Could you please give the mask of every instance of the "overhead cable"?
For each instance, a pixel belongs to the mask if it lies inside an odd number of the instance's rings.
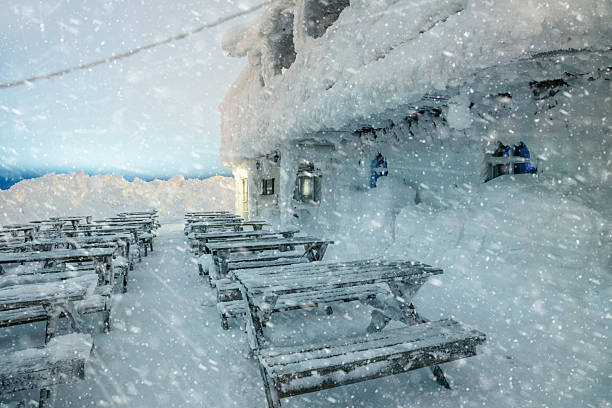
[[[73,67],[67,68],[48,74],[35,76],[25,79],[0,84],[0,88],[9,88],[27,84],[44,79],[49,79],[61,76],[80,70],[89,69],[93,67],[126,58],[134,55],[142,51],[147,50],[187,38],[202,31],[222,24],[228,21],[256,11],[279,0],[273,0],[264,2],[252,7],[230,15],[222,17],[214,21],[165,39],[152,43],[134,48],[126,52],[119,54],[115,54],[106,58],[78,65]]]

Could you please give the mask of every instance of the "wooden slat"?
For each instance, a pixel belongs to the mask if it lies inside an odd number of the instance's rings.
[[[475,346],[485,341],[485,335],[453,320],[448,319],[359,337],[341,339],[335,342],[323,343],[302,347],[278,348],[260,351],[259,358],[267,373],[279,382],[282,396],[290,396],[406,371],[470,356],[475,354]]]
[[[395,264],[382,265],[378,264],[367,264],[363,265],[343,263],[336,269],[327,264],[325,268],[319,269],[311,263],[298,265],[304,268],[298,268],[295,264],[287,267],[278,267],[272,276],[261,275],[263,269],[248,271],[237,270],[233,272],[237,279],[244,284],[248,291],[254,295],[264,292],[272,292],[278,294],[290,293],[298,291],[311,290],[318,288],[329,288],[386,282],[398,279],[403,281],[410,280],[423,280],[430,276],[443,273],[441,269],[422,266],[407,262],[399,262]],[[267,272],[274,268],[265,268]]]
[[[12,286],[30,284],[40,284],[48,282],[52,282],[90,275],[91,276],[97,276],[95,270],[89,270],[64,271],[40,274],[16,275],[6,275],[0,276],[0,289]]]
[[[17,253],[0,253],[0,263],[36,262],[54,260],[77,259],[86,259],[103,256],[112,256],[115,250],[111,248],[92,248],[87,250],[81,249],[59,249],[51,251],[39,252]]]
[[[248,241],[221,243],[210,243],[206,244],[207,248],[212,251],[219,250],[245,251],[264,250],[271,250],[279,247],[286,246],[321,244],[333,244],[332,240],[321,239],[310,237],[294,237],[290,238],[287,238],[257,242],[257,241],[252,242]]]
[[[5,310],[25,307],[39,305],[46,303],[61,302],[65,302],[83,299],[87,293],[93,293],[98,281],[97,275],[87,275],[87,276],[58,281],[27,285],[11,286],[0,290],[0,310]]]
[[[278,311],[316,307],[322,304],[327,304],[332,302],[345,301],[343,302],[361,300],[381,294],[388,294],[390,290],[377,285],[360,285],[358,286],[318,290],[316,291],[302,292],[283,295],[279,297],[274,305],[274,311]],[[260,305],[265,302],[262,298],[255,303],[258,307],[262,308]]]

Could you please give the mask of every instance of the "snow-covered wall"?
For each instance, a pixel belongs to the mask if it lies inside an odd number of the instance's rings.
[[[162,218],[173,217],[182,217],[186,211],[215,210],[233,210],[234,194],[234,182],[232,178],[218,176],[202,180],[196,179],[186,179],[179,174],[167,181],[157,180],[146,182],[137,178],[133,182],[126,181],[121,175],[100,175],[90,176],[80,172],[67,174],[48,174],[39,178],[20,181],[9,189],[0,192],[0,225],[25,222],[56,216],[79,215],[92,215],[95,219],[114,215],[122,211],[136,211],[157,208]]]

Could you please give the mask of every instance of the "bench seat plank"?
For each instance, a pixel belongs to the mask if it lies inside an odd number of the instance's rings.
[[[418,325],[371,334],[366,336],[313,345],[265,349],[261,350],[258,357],[270,384],[275,384],[280,397],[287,397],[408,371],[476,355],[476,346],[485,342],[485,335],[450,319],[424,323]]]
[[[352,301],[361,300],[379,295],[389,294],[390,290],[380,285],[371,284],[357,286],[327,289],[305,292],[293,293],[279,296],[274,305],[274,311],[282,311],[296,309],[316,307],[320,305],[341,301],[347,302]],[[257,304],[258,307],[263,310],[264,299],[259,298]]]

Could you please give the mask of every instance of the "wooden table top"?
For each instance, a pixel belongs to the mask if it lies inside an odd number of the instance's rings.
[[[223,231],[219,232],[199,233],[194,233],[193,238],[197,240],[201,240],[223,238],[230,238],[251,237],[270,236],[288,234],[294,234],[299,232],[299,229],[288,229],[290,230],[274,231],[266,231],[262,230],[250,231]]]
[[[115,252],[115,248],[91,248],[89,249],[58,249],[50,251],[38,252],[21,252],[15,253],[11,252],[5,253],[0,253],[0,264],[24,262],[37,262],[55,260],[78,259],[88,259],[108,256],[112,256]]]
[[[207,243],[205,245],[209,251],[228,250],[243,251],[255,251],[260,250],[273,249],[285,246],[299,245],[324,244],[334,244],[333,240],[315,238],[313,237],[291,237],[287,238],[272,239],[263,241],[235,241],[223,242]]]
[[[0,310],[7,310],[33,306],[57,303],[61,303],[83,299],[88,292],[93,292],[98,280],[97,275],[91,273],[90,275],[58,281],[10,286],[0,289]]]
[[[400,260],[395,261],[375,259],[369,259],[345,262],[315,262],[273,267],[234,271],[233,275],[241,282],[249,293],[255,295],[266,293],[281,295],[282,294],[316,290],[326,288],[337,288],[395,281],[420,281],[425,280],[434,275],[443,274],[442,269],[414,261]]]

